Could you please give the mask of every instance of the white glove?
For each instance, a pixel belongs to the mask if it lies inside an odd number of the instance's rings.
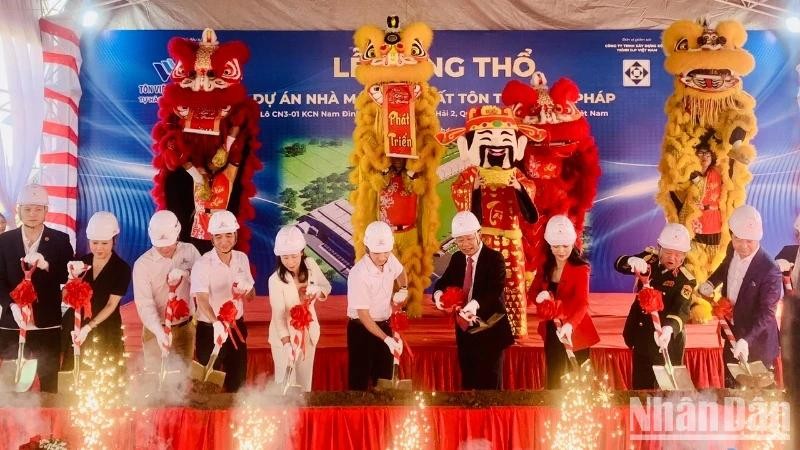
[[[673,328],[670,326],[663,326],[660,334],[657,332],[654,333],[654,338],[656,343],[659,348],[666,348],[670,342],[673,332]]]
[[[87,265],[82,261],[71,261],[67,263],[68,275],[70,279],[79,278],[87,268]]]
[[[743,361],[748,361],[749,353],[749,345],[747,341],[743,339],[739,339],[735,344],[732,350],[734,357]]]
[[[309,298],[313,298],[322,297],[323,291],[321,287],[315,284],[312,283],[314,282],[309,282],[309,283],[306,288],[306,296]]]
[[[27,329],[25,330],[35,329],[35,325],[31,323],[27,323],[23,320],[23,316],[19,305],[15,303],[11,303],[10,308],[13,317],[17,325],[21,329]]]
[[[83,344],[92,328],[88,325],[83,325],[78,332],[72,331],[71,333],[72,339],[74,344],[79,346]]]
[[[49,270],[49,263],[45,260],[43,255],[37,251],[32,253],[28,254],[24,257],[24,261],[30,265],[34,265],[38,268],[42,270]]]
[[[556,333],[557,336],[560,341],[565,341],[571,344],[571,336],[573,332],[573,325],[569,323],[564,323],[561,327]]]
[[[714,293],[714,286],[711,282],[707,281],[700,285],[698,289],[698,291],[702,296],[707,297],[712,297]]]
[[[399,305],[403,303],[407,300],[408,296],[408,291],[406,288],[402,288],[399,290],[393,295],[392,300],[394,304]]]
[[[473,299],[464,306],[461,310],[461,312],[467,314],[472,315],[476,315],[477,311],[480,307],[479,303],[475,300]]]
[[[155,337],[160,347],[161,347],[162,355],[166,355],[171,347],[172,343],[172,333],[166,333],[163,329],[159,327],[157,333],[155,333]]]
[[[243,279],[238,279],[235,283],[234,289],[235,293],[240,294],[247,294],[253,288],[253,284],[248,280],[241,278]]]
[[[222,345],[228,338],[228,333],[224,325],[221,321],[217,321],[213,323],[213,330],[214,342],[215,346],[220,341]]]
[[[435,308],[439,310],[443,310],[445,308],[444,307],[441,301],[441,298],[443,294],[442,290],[438,290],[433,293],[432,299],[433,298]]]
[[[193,166],[186,170],[186,171],[192,178],[195,184],[204,184],[205,182],[205,177],[196,169],[197,168]]]
[[[550,292],[548,291],[544,291],[544,290],[540,292],[539,293],[534,301],[538,304],[539,304],[547,300],[552,298]]]
[[[402,344],[392,336],[388,336],[384,339],[384,343],[388,346],[390,353],[394,354],[395,352],[402,353]]]
[[[787,272],[791,271],[794,265],[794,264],[784,259],[777,259],[776,262],[781,272]]]
[[[178,268],[173,268],[168,274],[167,279],[169,283],[173,284],[178,282],[181,278],[188,279],[189,274],[188,271]]]
[[[649,270],[649,266],[647,262],[642,258],[633,256],[628,258],[627,263],[631,268],[631,272],[637,272],[641,274],[646,274]]]

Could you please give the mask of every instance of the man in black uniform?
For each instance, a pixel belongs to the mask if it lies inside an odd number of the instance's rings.
[[[656,332],[650,315],[643,310],[637,300],[633,302],[624,327],[623,335],[626,345],[632,349],[633,369],[632,389],[653,389],[657,387],[652,365],[664,365],[664,359],[659,349],[666,347],[673,365],[681,365],[685,346],[684,325],[688,318],[691,296],[696,284],[694,277],[683,265],[686,254],[690,248],[691,238],[688,231],[683,225],[671,223],[665,226],[658,239],[659,248],[648,247],[645,251],[633,256],[623,255],[616,260],[615,267],[617,271],[628,274],[636,272],[647,275],[650,279],[651,287],[663,293],[664,309],[658,313],[663,330],[660,334]],[[637,292],[643,287],[640,280],[637,284]]]

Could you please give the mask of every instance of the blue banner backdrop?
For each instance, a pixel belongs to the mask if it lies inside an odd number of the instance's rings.
[[[505,83],[512,79],[528,80],[534,66],[553,82],[562,75],[574,79],[582,89],[580,107],[589,118],[600,151],[603,173],[589,225],[593,291],[629,291],[631,281],[613,272],[612,262],[619,254],[636,252],[653,243],[665,219],[653,201],[658,179],[657,165],[665,120],[663,105],[672,90],[673,80],[664,72],[659,31],[436,31],[431,53],[438,71],[431,83],[444,93],[439,113],[443,127],[460,125],[465,110],[474,103],[497,103]],[[272,240],[282,220],[307,219],[309,213],[344,196],[340,175],[346,171],[354,124],[353,101],[361,87],[351,75],[351,32],[326,32],[220,31],[219,41],[242,40],[250,47],[251,58],[244,68],[244,83],[260,105],[263,172],[256,174],[257,197],[252,200],[257,211],[250,260],[255,264],[258,293],[266,292],[266,279],[273,269]],[[108,31],[83,38],[82,99],[80,107],[79,228],[78,253],[87,251],[83,228],[93,212],[108,209],[118,216],[123,230],[116,250],[130,264],[150,246],[145,228],[155,207],[151,195],[153,174],[150,132],[157,117],[157,99],[173,65],[166,52],[167,41],[174,36],[199,38],[199,31]],[[758,101],[759,132],[754,141],[760,155],[751,167],[755,175],[748,192],[748,201],[762,212],[765,224],[764,248],[773,253],[792,240],[792,223],[800,208],[800,133],[798,107],[798,38],[769,31],[752,31],[746,46],[758,61],[755,71],[745,78],[745,87]],[[624,70],[637,61],[644,70],[631,77]],[[343,292],[342,280],[339,276],[335,291]],[[327,191],[322,196],[308,185]],[[446,234],[447,222],[439,232]],[[339,220],[350,221],[345,213]],[[453,205],[448,197],[442,203]]]

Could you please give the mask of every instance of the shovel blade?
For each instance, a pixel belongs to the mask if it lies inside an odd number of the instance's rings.
[[[389,390],[412,391],[412,379],[378,379],[377,381],[376,390],[384,391],[385,390]]]
[[[768,370],[762,361],[755,361],[749,364],[750,374],[742,364],[734,363],[728,363],[727,366],[730,373],[739,384],[746,387],[755,388],[763,388],[768,387],[774,384],[774,373]]]
[[[19,378],[16,384],[16,392],[20,393],[23,392],[27,392],[32,386],[36,377],[37,369],[37,360],[24,360],[23,363]]]
[[[675,390],[686,391],[696,390],[689,372],[686,366],[672,366],[672,373],[664,366],[652,365],[659,389],[673,391]]]

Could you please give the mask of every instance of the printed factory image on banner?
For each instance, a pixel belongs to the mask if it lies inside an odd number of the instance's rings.
[[[564,76],[574,81],[581,91],[576,105],[588,120],[599,150],[601,173],[596,199],[586,218],[584,244],[592,265],[591,291],[598,292],[627,292],[631,281],[613,271],[613,261],[618,255],[636,253],[655,242],[665,216],[657,201],[660,161],[666,124],[665,103],[674,90],[674,77],[665,71],[659,30],[619,31],[437,31],[428,53],[436,70],[429,83],[441,93],[437,113],[442,128],[463,127],[468,107],[485,104],[500,105],[504,86],[513,79],[529,85],[536,71],[543,73],[551,84]],[[250,57],[240,68],[247,95],[258,105],[261,148],[256,155],[264,167],[252,176],[257,191],[251,200],[256,216],[250,223],[249,258],[254,267],[257,293],[266,294],[266,278],[274,270],[273,239],[281,224],[297,223],[306,234],[310,249],[334,284],[334,293],[344,293],[345,279],[354,262],[352,206],[347,202],[356,99],[364,87],[356,81],[352,31],[215,31],[220,43],[241,40],[249,47]],[[168,56],[167,43],[174,36],[199,39],[203,30],[157,31],[114,31],[84,36],[81,74],[79,194],[78,226],[81,230],[95,211],[110,210],[118,217],[122,231],[116,250],[125,261],[133,261],[148,248],[147,223],[155,209],[152,129],[158,120],[158,101],[177,62]],[[800,208],[800,121],[797,44],[772,31],[749,31],[745,48],[755,57],[755,69],[743,79],[744,89],[755,98],[758,132],[753,141],[758,157],[748,165],[754,177],[747,188],[747,202],[762,211],[765,231],[761,244],[771,255],[793,240],[792,224]],[[449,189],[464,166],[455,145],[448,145],[437,173],[440,222],[438,234],[444,256],[451,249],[450,220],[456,211]],[[382,86],[386,100],[380,113],[389,118],[381,135],[414,136],[414,92],[399,84]],[[395,155],[413,156],[422,145],[414,139],[388,138],[385,143]],[[446,265],[446,257],[436,257],[434,274],[438,276]],[[79,232],[78,254],[88,245]]]

